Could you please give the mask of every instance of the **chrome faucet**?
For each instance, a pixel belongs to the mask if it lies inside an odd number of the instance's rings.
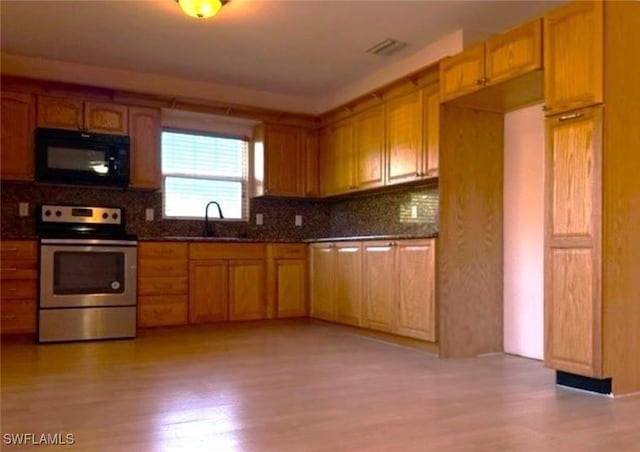
[[[205,210],[205,222],[204,226],[203,237],[210,237],[214,236],[214,234],[209,225],[208,209],[211,204],[215,204],[217,206],[219,217],[220,219],[224,219],[224,217],[220,206],[218,202],[214,201],[211,201],[206,205]]]

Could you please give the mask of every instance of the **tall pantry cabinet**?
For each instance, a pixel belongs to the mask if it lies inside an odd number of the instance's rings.
[[[640,391],[640,236],[640,127],[640,59],[632,57],[640,47],[640,1],[611,2],[571,2],[544,17],[545,95],[547,149],[546,154],[545,287],[545,363],[548,367],[598,381],[610,381],[614,395]]]

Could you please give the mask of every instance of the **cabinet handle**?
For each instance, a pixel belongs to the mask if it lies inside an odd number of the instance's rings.
[[[4,252],[15,252],[19,249],[16,247],[12,247],[10,248],[2,248],[1,251]]]
[[[541,108],[542,111],[549,111],[550,109],[547,105],[543,105]]]
[[[5,270],[7,272],[16,272],[17,270],[17,268],[6,268],[2,269]]]
[[[476,85],[480,86],[484,84],[484,79],[482,78],[476,80]]]
[[[558,122],[561,122],[574,119],[581,118],[583,115],[583,113],[574,113],[570,114],[561,116],[558,118]]]
[[[3,319],[10,320],[17,319],[17,315],[3,315],[2,317]]]

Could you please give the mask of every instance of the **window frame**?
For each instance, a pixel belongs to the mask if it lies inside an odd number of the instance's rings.
[[[201,216],[167,216],[165,207],[166,205],[166,180],[167,176],[188,179],[241,182],[242,191],[241,204],[241,212],[242,218],[227,218],[221,219],[216,216],[209,218],[209,221],[222,222],[249,223],[250,219],[249,204],[250,200],[252,161],[251,156],[252,138],[245,136],[182,128],[170,127],[161,127],[160,166],[162,199],[162,220],[184,220],[189,221],[200,220],[204,221],[205,217],[204,211]],[[245,173],[242,178],[221,176],[215,177],[211,177],[186,173],[175,173],[165,174],[162,167],[162,133],[165,132],[202,136],[214,138],[221,138],[245,141],[247,146],[245,159],[246,161]]]

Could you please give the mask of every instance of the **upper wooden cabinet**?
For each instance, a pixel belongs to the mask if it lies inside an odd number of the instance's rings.
[[[440,94],[443,102],[478,91],[486,86],[494,85],[530,72],[542,69],[542,39],[541,20],[537,19],[499,35],[495,36],[460,53],[442,61],[440,65]]]
[[[440,87],[442,100],[445,101],[470,93],[482,88],[484,83],[485,65],[485,54],[484,43],[473,46],[469,49],[442,61],[440,65]]]
[[[1,124],[0,167],[2,180],[32,180],[34,175],[34,160],[33,137],[35,122],[35,103],[33,95],[2,91],[1,96]]]
[[[305,150],[305,192],[307,197],[316,197],[320,195],[319,180],[319,134],[318,130],[310,129],[305,129],[303,133],[303,138]]]
[[[43,127],[61,129],[84,130],[101,133],[128,135],[128,106],[109,103],[86,102],[70,98],[59,98],[44,96],[38,96],[37,109],[37,127]]]
[[[386,112],[384,104],[364,111],[355,116],[354,120],[355,124],[355,153],[357,161],[355,166],[356,172],[355,182],[358,189],[378,187],[384,185],[385,179],[385,128]]]
[[[128,107],[110,103],[104,103],[86,102],[84,109],[84,127],[89,131],[101,133],[127,135],[128,133]]]
[[[542,68],[542,23],[539,18],[502,34],[488,39],[485,43],[485,84],[495,84],[522,74]]]
[[[354,124],[353,119],[349,118],[326,127],[320,131],[319,181],[321,195],[326,196],[340,194],[355,190],[357,188],[354,177],[355,159]]]
[[[387,101],[387,143],[388,155],[386,180],[388,184],[404,182],[419,179],[422,175],[421,167],[422,163],[423,115],[423,92],[419,90]]]
[[[576,1],[559,8],[544,16],[545,102],[548,114],[554,114],[603,102],[603,1]]]
[[[254,174],[256,195],[305,197],[305,172],[306,168],[305,149],[305,138],[303,129],[293,126],[266,124],[259,124],[254,130]]]
[[[159,189],[161,185],[160,154],[161,125],[160,116],[160,110],[151,108],[129,107],[130,158],[130,186],[135,188],[154,189]]]
[[[37,127],[43,127],[50,128],[79,130],[84,127],[84,103],[80,100],[65,98],[58,98],[43,96],[38,96],[37,105]]]
[[[428,177],[438,177],[439,161],[440,133],[440,95],[438,83],[423,89],[423,102],[424,106],[423,115],[423,148],[421,169],[421,176]]]

